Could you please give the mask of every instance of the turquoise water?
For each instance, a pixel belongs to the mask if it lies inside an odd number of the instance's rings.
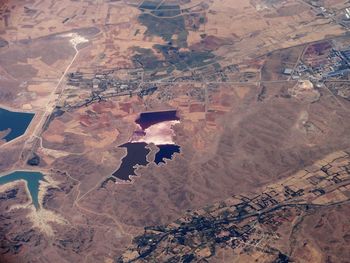
[[[14,172],[0,177],[0,185],[4,185],[4,184],[20,180],[25,180],[32,199],[33,205],[37,208],[39,208],[39,204],[38,197],[39,190],[40,180],[43,180],[43,174],[39,172],[25,171],[16,171]]]
[[[0,108],[0,131],[4,131],[5,130],[10,129],[10,132],[3,138],[1,138],[7,141],[5,142],[8,142],[24,134],[26,130],[34,116],[34,114],[32,113],[20,112],[14,112],[10,111]]]

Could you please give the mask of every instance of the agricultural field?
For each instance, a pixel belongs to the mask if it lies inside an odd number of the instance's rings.
[[[269,0],[35,0],[0,0],[0,263],[35,262],[65,263],[162,262],[347,262],[349,256],[350,174],[350,37],[350,4],[343,0],[285,0],[281,1]]]

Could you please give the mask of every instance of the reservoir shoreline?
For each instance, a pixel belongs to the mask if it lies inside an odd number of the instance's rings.
[[[0,145],[2,146],[18,139],[25,135],[29,129],[32,123],[34,122],[36,114],[29,111],[8,110],[7,108],[0,108],[0,130],[5,133],[1,139],[4,142]]]
[[[31,202],[37,210],[41,207],[40,200],[39,201],[40,190],[42,182],[46,182],[45,176],[47,175],[46,173],[38,170],[14,170],[6,172],[0,172],[0,188],[7,189],[13,188],[16,184],[24,182],[25,189]],[[6,177],[8,177],[8,181],[6,181]]]

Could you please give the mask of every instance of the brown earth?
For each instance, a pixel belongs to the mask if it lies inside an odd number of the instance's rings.
[[[233,195],[248,192],[288,176],[330,153],[350,147],[349,133],[350,123],[350,101],[333,94],[325,87],[311,89],[318,98],[309,100],[303,91],[294,96],[297,82],[282,74],[284,68],[295,68],[307,44],[329,39],[336,43],[347,30],[329,17],[316,17],[316,11],[305,2],[285,1],[238,1],[233,5],[232,0],[212,1],[174,1],[186,14],[178,24],[170,42],[186,37],[186,44],[169,56],[168,66],[185,61],[183,69],[144,69],[133,61],[136,47],[155,51],[154,45],[169,45],[159,34],[145,34],[147,26],[139,22],[141,1],[107,1],[99,3],[88,2],[36,0],[23,2],[15,0],[0,5],[0,39],[8,44],[0,48],[0,104],[18,109],[25,105],[37,114],[26,135],[8,144],[0,144],[0,171],[5,173],[10,170],[28,168],[26,156],[35,152],[41,159],[38,169],[46,174],[49,186],[41,190],[42,210],[35,212],[27,203],[28,197],[22,184],[11,185],[18,193],[15,198],[9,198],[7,190],[0,191],[0,236],[0,262],[113,262],[146,226],[170,223],[183,215],[187,210],[200,208]],[[150,165],[136,169],[137,175],[131,183],[103,183],[120,165],[126,150],[118,146],[130,140],[136,126],[135,121],[141,112],[176,109],[182,121],[174,126],[175,142],[181,146],[181,152],[165,164],[158,166],[152,162],[157,148],[151,144]],[[297,244],[291,254],[302,261],[318,259],[322,262],[339,262],[348,256],[346,247],[349,242],[346,229],[348,206],[344,205],[329,211],[322,211],[305,218],[293,237]],[[119,83],[127,83],[134,91],[79,107],[69,107],[76,104],[84,104],[95,92],[92,78],[99,74],[113,71]],[[78,72],[90,80],[75,86],[68,83],[68,74]],[[325,6],[340,14],[346,6],[345,1],[324,1]],[[152,94],[140,96],[138,88],[157,86],[157,90]],[[66,112],[45,122],[56,106]],[[200,61],[204,52],[215,56],[212,62]],[[162,17],[156,29],[161,30],[170,18]],[[108,87],[109,96],[117,87]],[[10,209],[19,203],[25,207]],[[188,54],[196,55],[194,63]],[[335,229],[333,233],[323,237],[331,229]]]

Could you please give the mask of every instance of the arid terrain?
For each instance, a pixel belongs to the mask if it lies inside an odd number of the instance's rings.
[[[350,262],[350,133],[350,4],[344,0],[63,0],[0,0],[0,263],[145,262],[266,262],[276,263],[297,262],[343,263]],[[38,184],[21,175],[12,180],[5,176],[16,171],[25,173],[39,172],[43,175]],[[15,125],[12,117],[28,116],[25,124]]]

